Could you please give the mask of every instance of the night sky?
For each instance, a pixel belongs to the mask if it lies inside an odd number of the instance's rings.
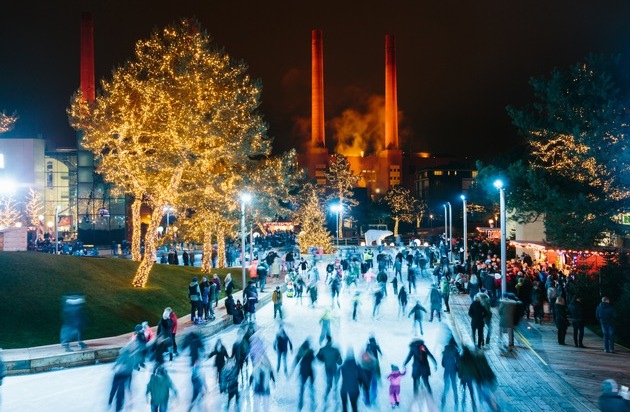
[[[4,3],[0,15],[0,37],[2,44],[0,63],[0,110],[17,111],[21,119],[6,137],[35,137],[41,134],[50,143],[49,148],[73,146],[75,132],[68,126],[65,108],[79,84],[80,13],[91,10],[95,25],[95,59],[97,80],[110,75],[111,69],[131,57],[135,42],[181,17],[196,17],[217,43],[233,57],[247,62],[252,76],[263,81],[262,109],[277,150],[286,150],[307,140],[303,126],[310,123],[310,30],[323,29],[326,121],[331,124],[346,111],[345,118],[368,119],[384,94],[384,34],[396,35],[401,145],[403,149],[477,158],[501,152],[520,142],[504,108],[509,104],[521,106],[531,100],[530,77],[547,74],[555,67],[566,67],[583,59],[589,53],[621,54],[624,63],[630,61],[630,2],[625,0],[435,1],[323,1],[310,3],[301,1],[145,1],[129,0],[42,2],[23,0]],[[326,141],[332,149],[334,129],[327,129]]]

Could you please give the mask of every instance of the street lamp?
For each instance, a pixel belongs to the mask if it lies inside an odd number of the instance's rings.
[[[174,210],[175,209],[171,206],[164,206],[164,210],[166,213],[166,222],[165,233],[168,233],[169,231],[170,225],[169,221],[170,215]]]
[[[434,218],[433,214],[430,214],[429,216],[430,222],[430,226],[432,236],[433,234],[433,216]]]
[[[506,292],[506,221],[505,198],[505,193],[503,183],[501,180],[496,180],[493,185],[499,190],[500,198],[500,218],[501,240],[501,286],[502,298]]]
[[[465,264],[467,261],[467,209],[466,198],[463,194],[460,197],[463,203],[463,246],[464,250],[463,263]]]
[[[54,223],[55,227],[55,254],[58,254],[58,229],[59,211],[61,207],[62,206],[58,205],[55,208],[55,219]]]
[[[453,256],[452,243],[453,245],[452,238],[452,208],[450,202],[445,202],[448,206],[449,227],[449,234],[448,238],[449,242],[449,255],[450,253],[449,262],[452,263],[453,261]]]
[[[245,241],[245,204],[251,202],[251,195],[248,193],[243,193],[240,195],[241,205],[241,243],[242,277],[242,287],[244,291],[246,284],[246,277],[245,256],[246,252]]]
[[[336,213],[336,242],[337,248],[339,245],[339,217],[340,213],[342,210],[342,205],[339,203],[337,203],[330,206],[331,210]]]

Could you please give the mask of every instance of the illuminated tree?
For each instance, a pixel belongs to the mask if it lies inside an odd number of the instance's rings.
[[[312,246],[317,248],[322,247],[325,253],[331,253],[333,249],[332,245],[333,235],[325,228],[326,218],[324,211],[324,205],[318,189],[315,185],[309,183],[305,185],[301,193],[298,208],[294,216],[295,221],[300,227],[300,232],[298,236],[299,247],[302,253],[307,253]]]
[[[37,191],[29,187],[29,191],[26,204],[26,213],[30,226],[37,228],[43,224],[39,216],[42,214],[44,207],[41,194]]]
[[[326,173],[326,186],[328,194],[328,199],[336,199],[342,207],[339,213],[339,225],[338,229],[339,237],[343,237],[343,210],[349,210],[359,203],[353,197],[354,195],[352,190],[356,185],[360,179],[360,175],[354,175],[351,169],[347,158],[340,154],[335,154],[329,165],[328,171]]]
[[[390,216],[394,221],[394,236],[398,236],[399,225],[400,221],[408,222],[412,222],[414,217],[414,207],[415,199],[411,196],[411,192],[407,189],[399,185],[395,185],[390,188],[383,197],[383,201],[387,206],[390,212]]]
[[[11,115],[6,114],[3,110],[3,112],[0,112],[0,134],[10,131],[13,127],[15,122],[17,121],[19,117],[15,113]]]
[[[245,162],[251,156],[267,154],[270,150],[265,125],[257,112],[260,102],[260,87],[248,77],[246,64],[233,60],[213,43],[195,20],[183,20],[155,33],[147,40],[139,41],[136,45],[134,58],[113,71],[112,79],[102,81],[100,94],[92,105],[87,105],[79,92],[74,98],[69,112],[72,125],[83,132],[83,145],[95,153],[99,161],[99,171],[108,180],[134,196],[136,200],[143,199],[152,209],[145,241],[144,255],[133,282],[134,286],[145,287],[154,261],[158,228],[166,205],[184,206],[176,203],[183,182],[192,180],[190,176],[202,175]]]
[[[18,204],[13,197],[12,194],[7,194],[0,197],[0,227],[5,227],[14,226],[21,220],[22,216],[21,212],[17,206]]]
[[[416,224],[416,228],[420,228],[421,224],[422,221],[428,209],[428,206],[425,200],[419,200],[414,198],[413,201],[413,215],[415,218]]]
[[[506,165],[498,164],[479,171],[478,179],[492,192],[491,180],[502,174],[507,183],[506,196],[508,207],[516,212],[515,218],[524,222],[544,217],[547,241],[565,247],[589,247],[606,241],[608,235],[620,229],[617,220],[620,213],[628,208],[630,193],[630,152],[628,148],[629,119],[627,106],[628,96],[621,93],[621,86],[626,81],[619,76],[624,71],[617,60],[590,55],[585,61],[564,70],[554,69],[549,76],[531,79],[535,100],[529,108],[517,109],[509,106],[508,111],[520,133],[526,137],[528,146],[521,158]]]

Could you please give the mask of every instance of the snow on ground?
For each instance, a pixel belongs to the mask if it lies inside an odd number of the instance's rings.
[[[322,278],[319,283],[319,301],[315,308],[310,307],[310,300],[306,293],[301,302],[294,298],[284,298],[285,328],[295,348],[288,358],[290,365],[300,344],[308,337],[316,351],[319,347],[319,320],[326,308],[331,308],[334,319],[332,331],[333,343],[339,347],[344,359],[348,350],[353,350],[357,358],[373,333],[383,352],[381,363],[382,374],[376,405],[368,408],[359,399],[359,410],[390,411],[387,375],[391,370],[390,365],[395,364],[401,368],[413,336],[411,319],[398,316],[398,305],[390,283],[378,317],[372,318],[373,297],[371,293],[377,285],[360,284],[361,304],[357,321],[351,320],[353,285],[350,290],[342,289],[340,308],[332,307],[329,290]],[[0,410],[4,412],[55,411],[74,412],[115,410],[106,404],[113,374],[111,363],[8,378],[0,389],[3,399]],[[187,353],[183,353],[172,362],[166,362],[168,371],[179,392],[179,398],[171,400],[169,412],[188,411],[191,395],[189,358]],[[281,370],[271,394],[270,411],[296,411],[299,391],[299,377],[296,370],[287,378]],[[214,359],[203,363],[203,369],[209,389],[197,411],[214,411],[225,410],[226,397],[218,392],[215,376]],[[428,316],[424,316],[424,339],[439,365],[443,346],[451,335],[447,321],[428,323]],[[267,353],[275,369],[276,359],[272,346],[279,322],[273,319],[273,308],[271,303],[257,311],[256,320],[260,335],[267,345]],[[150,411],[144,394],[152,366],[147,363],[148,369],[133,374],[131,395],[126,399],[125,411]],[[325,376],[322,365],[316,361],[316,387],[315,404],[311,404],[306,391],[304,411],[341,411],[339,395],[324,405]],[[408,374],[402,380],[400,411],[430,410],[430,399],[424,392],[414,405],[413,399],[410,361]],[[212,349],[217,338],[221,338],[230,353],[239,327],[233,326],[223,332],[206,340],[206,351]],[[429,279],[424,279],[418,283],[418,293],[411,294],[408,309],[418,300],[429,310]],[[434,393],[433,397],[438,406],[442,392],[442,368],[432,372],[430,382]],[[250,390],[241,391],[241,411],[262,411],[261,405],[256,405]],[[325,262],[320,262],[319,273],[325,278]],[[276,284],[270,283],[264,293],[271,293]],[[446,404],[452,407],[453,401],[451,393]]]

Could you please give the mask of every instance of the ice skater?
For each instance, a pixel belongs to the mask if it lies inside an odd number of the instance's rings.
[[[397,366],[392,364],[391,367],[392,371],[387,377],[390,383],[389,386],[389,392],[390,404],[393,409],[400,406],[400,385],[402,377],[406,374],[406,368],[401,372]]]
[[[416,326],[418,326],[421,335],[423,335],[422,321],[423,317],[422,312],[427,313],[426,309],[420,304],[420,301],[416,301],[416,303],[413,308],[409,311],[408,318],[413,316],[412,333],[417,336],[416,330]]]
[[[281,367],[282,362],[284,361],[284,370],[285,376],[288,376],[287,367],[287,355],[289,351],[293,351],[293,345],[284,328],[280,326],[275,338],[273,346],[277,353],[277,366],[276,370],[278,374]]]
[[[315,359],[315,355],[313,349],[311,348],[309,339],[307,338],[299,348],[294,361],[294,369],[299,365],[300,387],[298,405],[298,410],[301,411],[304,405],[304,392],[307,384],[310,380],[310,387],[311,409],[315,410],[315,393],[314,382],[315,380],[313,367],[313,363]]]

